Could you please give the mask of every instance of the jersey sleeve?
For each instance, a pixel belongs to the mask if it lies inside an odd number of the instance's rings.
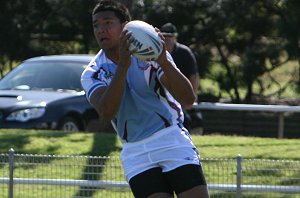
[[[91,61],[87,67],[83,72],[81,76],[81,83],[84,90],[86,94],[86,96],[89,102],[90,102],[90,98],[92,94],[97,88],[106,86],[110,83],[112,75],[108,75],[106,71],[105,64],[100,64],[98,58],[96,57],[95,59]]]
[[[103,83],[96,78],[97,74],[97,71],[95,66],[93,65],[89,65],[84,71],[81,76],[81,83],[84,90],[86,94],[87,99],[90,101],[90,97],[95,90],[99,87],[103,86]]]

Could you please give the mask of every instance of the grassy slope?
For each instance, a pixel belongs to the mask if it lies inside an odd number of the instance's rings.
[[[0,153],[7,153],[10,148],[14,148],[17,153],[56,155],[79,155],[106,156],[119,155],[121,148],[120,142],[114,133],[67,133],[56,131],[45,131],[2,129],[0,132]],[[213,135],[209,136],[193,136],[193,140],[195,144],[200,151],[202,158],[235,158],[239,153],[245,158],[270,159],[281,159],[300,160],[300,145],[298,139],[284,139],[264,138],[246,137],[230,136]]]

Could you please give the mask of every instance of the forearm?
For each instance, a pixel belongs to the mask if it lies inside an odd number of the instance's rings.
[[[105,55],[116,62],[118,62],[116,72],[108,86],[100,88],[94,92],[90,100],[94,107],[95,107],[101,118],[107,119],[111,120],[115,116],[119,109],[124,92],[126,81],[127,71],[131,64],[131,51],[129,50],[130,42],[127,40],[131,37],[132,33],[125,29],[121,32],[119,46],[119,51],[110,52]]]
[[[126,81],[126,75],[127,71],[125,68],[119,67],[118,68],[109,86],[97,92],[96,90],[94,94],[93,94],[91,98],[91,102],[96,109],[100,116],[101,117],[105,119],[110,120],[115,116],[118,111],[122,98]]]
[[[164,74],[162,77],[162,81],[164,85],[168,90],[174,97],[174,98],[184,106],[188,106],[192,105],[195,100],[195,94],[192,86],[188,79],[176,68],[172,66],[172,64],[168,61],[166,61],[160,64],[164,72]]]
[[[189,76],[189,81],[190,81],[193,88],[193,90],[196,96],[195,102],[199,101],[196,99],[198,98],[197,95],[198,90],[199,86],[199,76],[196,72],[196,74],[193,74]]]

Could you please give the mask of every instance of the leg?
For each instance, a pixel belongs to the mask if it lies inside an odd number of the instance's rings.
[[[167,181],[167,179],[162,172],[162,168],[153,168],[148,170],[137,175],[130,179],[129,184],[133,193],[136,198],[172,198],[173,196],[173,192],[169,185]]]
[[[177,195],[178,198],[209,198],[208,189],[207,190],[207,185],[198,185],[200,186],[193,187],[193,188],[183,192]]]
[[[146,198],[174,198],[173,195],[172,195],[168,193],[155,193],[151,195]]]
[[[168,180],[175,191],[178,197],[179,198],[208,198],[209,196],[207,186],[201,165],[197,165],[190,164],[182,166],[181,166],[171,171],[165,173],[167,176]]]

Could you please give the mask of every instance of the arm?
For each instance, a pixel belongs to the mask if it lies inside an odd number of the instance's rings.
[[[184,59],[186,72],[187,77],[191,83],[195,94],[196,94],[196,98],[195,102],[197,102],[198,101],[197,96],[198,89],[199,85],[199,78],[198,67],[195,55],[193,53],[190,48],[186,46],[186,51],[183,52]]]
[[[191,74],[189,77],[189,81],[190,81],[193,88],[193,90],[196,95],[196,97],[195,102],[199,101],[197,99],[197,93],[199,85],[199,77],[198,73],[194,73],[196,74]]]
[[[161,77],[161,81],[166,88],[181,105],[187,107],[191,106],[195,100],[196,96],[195,95],[191,84],[187,78],[175,67],[172,64],[167,58],[166,52],[165,47],[165,45],[162,53],[159,57],[157,61],[160,65],[164,71],[164,75]]]
[[[106,120],[111,120],[117,112],[118,111],[121,100],[124,90],[124,88],[126,80],[126,76],[127,70],[123,68],[119,67],[118,66],[116,73],[111,82],[109,86],[105,87],[101,87],[95,90],[91,96],[90,99],[91,104],[94,106],[101,118],[108,119]]]
[[[127,41],[132,34],[125,29],[121,34],[120,39],[119,60],[116,72],[110,83],[107,87],[101,87],[94,91],[90,98],[91,103],[95,108],[100,116],[105,119],[110,120],[113,118],[118,111],[122,98],[126,81],[126,77],[128,69],[131,63],[130,58],[131,52],[127,49],[129,49],[129,44]]]

